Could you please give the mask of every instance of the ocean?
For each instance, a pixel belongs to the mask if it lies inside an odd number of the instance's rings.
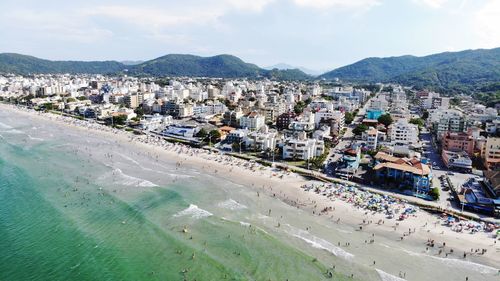
[[[495,267],[456,259],[444,259],[421,253],[421,245],[399,245],[394,236],[377,238],[377,243],[370,246],[362,245],[368,234],[356,232],[352,227],[332,224],[264,194],[257,197],[254,189],[193,167],[176,165],[177,159],[160,159],[128,143],[122,143],[90,133],[0,110],[0,280],[332,280],[328,272],[333,272],[333,280],[404,280],[396,275],[400,272],[407,272],[406,280],[452,280],[468,275],[471,280],[497,280]],[[342,246],[346,240],[352,243],[349,247]],[[377,266],[371,264],[376,258]]]

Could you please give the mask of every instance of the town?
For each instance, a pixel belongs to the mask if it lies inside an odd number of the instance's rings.
[[[264,79],[160,78],[111,77],[100,75],[67,75],[0,76],[0,101],[107,125],[137,134],[144,134],[233,155],[241,158],[329,179],[333,178],[356,183],[384,194],[399,195],[431,204],[437,208],[448,209],[461,214],[465,212],[494,217],[500,216],[500,119],[498,115],[499,103],[494,109],[478,103],[467,96],[448,97],[436,92],[393,84],[349,84],[319,80],[310,82],[281,82]]]

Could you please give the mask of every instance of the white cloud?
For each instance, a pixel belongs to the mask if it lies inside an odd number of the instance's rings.
[[[351,9],[356,8],[368,9],[372,7],[380,4],[380,0],[293,0],[295,4],[300,6],[320,9],[327,8],[347,8]]]
[[[82,17],[66,14],[51,12],[39,12],[24,10],[22,11],[13,11],[1,15],[0,19],[3,20],[3,25],[13,25],[17,28],[21,29],[25,34],[29,34],[33,37],[41,36],[52,39],[66,41],[82,43],[92,43],[114,35],[110,30],[89,24]]]
[[[475,24],[474,28],[479,36],[479,47],[486,48],[491,48],[500,47],[500,1],[493,0],[489,0],[475,13],[474,18]]]
[[[260,11],[266,6],[275,1],[276,0],[226,0],[222,1],[226,3],[234,8],[241,10],[254,11]]]
[[[436,9],[440,8],[449,1],[447,0],[411,0],[414,2],[418,4],[426,6],[432,8]]]

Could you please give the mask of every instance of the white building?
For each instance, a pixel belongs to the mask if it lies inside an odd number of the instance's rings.
[[[388,131],[388,135],[392,143],[413,144],[418,143],[418,126],[414,124],[410,124],[406,119],[398,119],[397,122],[390,125]]]
[[[286,140],[283,149],[283,153],[282,155],[283,159],[294,159],[307,160],[316,157],[320,156],[324,153],[325,149],[324,142],[320,140],[314,139],[308,139],[305,132],[300,132],[298,138],[293,138]]]
[[[362,133],[362,139],[366,141],[366,148],[370,150],[376,150],[378,146],[379,132],[376,128],[370,127],[368,130]]]
[[[159,114],[155,114],[153,115],[144,115],[142,120],[141,118],[140,123],[140,125],[141,129],[150,131],[155,130],[160,130],[164,128],[166,126],[171,125],[173,121],[172,116],[163,116]]]
[[[273,131],[269,131],[268,127],[264,126],[261,130],[248,133],[244,139],[246,150],[260,151],[273,150],[276,146],[277,133]]]
[[[258,112],[253,111],[245,115],[240,118],[240,127],[242,128],[246,128],[250,130],[257,130],[261,128],[265,125],[265,116],[260,115]]]

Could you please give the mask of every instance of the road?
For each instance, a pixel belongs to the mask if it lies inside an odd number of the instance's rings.
[[[341,151],[351,146],[352,141],[353,143],[354,137],[353,130],[357,125],[361,123],[364,118],[365,113],[369,105],[369,101],[367,101],[363,107],[359,109],[358,114],[354,118],[353,122],[348,126],[347,125],[346,130],[342,138],[341,138],[336,146],[331,148],[329,156],[326,163],[336,163],[341,159],[342,155]],[[325,171],[326,175],[333,175],[333,167],[327,164]],[[376,96],[381,92],[379,91]]]

